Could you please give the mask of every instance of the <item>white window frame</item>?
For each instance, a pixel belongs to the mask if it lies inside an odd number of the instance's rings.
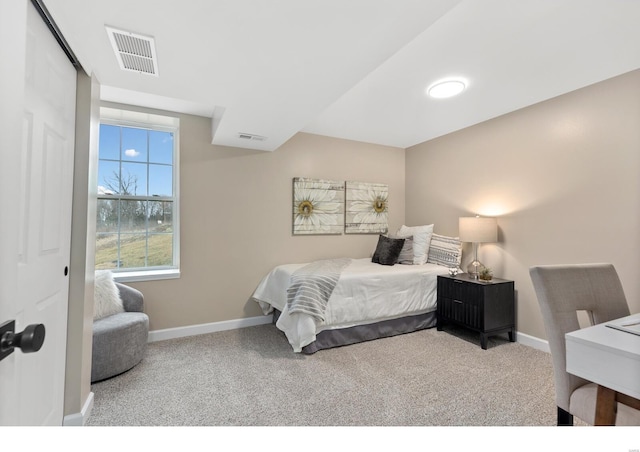
[[[173,234],[173,265],[159,267],[127,269],[112,269],[115,280],[119,282],[131,282],[180,278],[180,227],[179,164],[180,160],[179,156],[180,142],[179,137],[180,127],[179,118],[146,113],[133,110],[105,107],[100,107],[100,124],[147,129],[173,133],[174,140],[172,169],[173,175],[173,204],[172,208]],[[102,195],[98,195],[98,199],[102,199]],[[93,241],[97,240],[97,233]]]

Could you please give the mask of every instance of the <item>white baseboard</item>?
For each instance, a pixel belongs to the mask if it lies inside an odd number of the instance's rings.
[[[232,320],[180,327],[150,331],[148,342],[154,342],[216,332],[255,326],[272,323],[272,315],[263,316]],[[516,336],[519,343],[545,352],[550,353],[548,341],[523,333],[517,331]]]
[[[263,316],[240,319],[204,324],[150,331],[148,342],[153,342],[192,336],[248,327],[272,323],[272,315]]]
[[[89,418],[91,411],[93,407],[94,399],[94,393],[90,392],[88,396],[80,413],[75,413],[65,416],[63,420],[63,426],[84,426],[86,422]]]
[[[523,333],[517,332],[517,342],[522,344],[545,352],[550,353],[548,341],[532,336]]]

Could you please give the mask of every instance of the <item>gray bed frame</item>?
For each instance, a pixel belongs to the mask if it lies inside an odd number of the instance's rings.
[[[320,350],[343,346],[417,331],[419,330],[431,328],[436,326],[436,310],[423,314],[382,321],[374,323],[339,329],[323,330],[316,335],[316,341],[302,348],[302,353],[307,354],[312,354]],[[273,323],[275,325],[281,313],[280,311],[274,308]]]

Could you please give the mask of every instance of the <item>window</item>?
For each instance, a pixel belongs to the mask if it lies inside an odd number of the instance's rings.
[[[98,174],[98,192],[96,234],[96,269],[111,269],[119,280],[139,280],[178,276],[178,199],[177,195],[178,167],[178,119],[129,111],[101,108]]]

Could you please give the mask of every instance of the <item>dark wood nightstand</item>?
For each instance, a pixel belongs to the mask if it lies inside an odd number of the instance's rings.
[[[477,280],[465,273],[455,276],[449,276],[439,275],[437,286],[437,330],[441,331],[444,325],[449,322],[457,324],[479,332],[481,340],[481,347],[486,350],[488,337],[506,332],[511,342],[515,342],[515,304],[514,281],[494,278],[490,281]]]

